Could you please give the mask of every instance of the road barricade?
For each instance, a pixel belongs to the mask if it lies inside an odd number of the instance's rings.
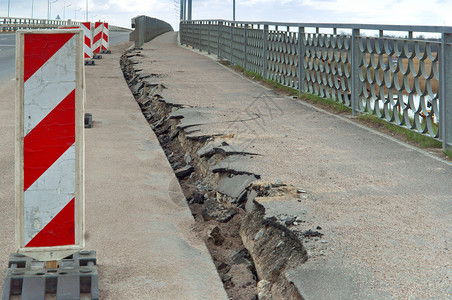
[[[18,252],[42,261],[58,260],[68,256],[84,247],[84,134],[84,86],[83,47],[84,33],[79,29],[18,31],[18,43],[16,97],[16,242]]]
[[[94,46],[93,52],[96,54],[103,54],[112,53],[109,49],[109,28],[108,23],[102,22],[95,22],[94,31],[94,36],[93,40]]]
[[[89,22],[85,22],[87,23],[81,23],[81,25],[80,26],[76,25],[68,26],[60,26],[59,29],[82,29],[84,33],[84,45],[83,49],[85,62],[85,65],[94,65],[95,63],[93,59],[92,42],[91,23]]]

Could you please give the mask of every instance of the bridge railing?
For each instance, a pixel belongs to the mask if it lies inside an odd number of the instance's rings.
[[[406,128],[442,141],[444,150],[452,147],[452,27],[349,24],[285,23],[265,22],[236,22],[224,20],[196,20],[180,22],[180,39],[181,43],[210,53],[214,53],[233,64],[289,87],[326,98],[331,98],[351,108],[352,114],[371,113],[386,121]]]
[[[30,18],[5,17],[4,17],[0,17],[0,32],[13,32],[20,29],[48,29],[57,28],[60,26],[71,25],[77,24],[79,26],[80,22],[61,20],[34,19]]]

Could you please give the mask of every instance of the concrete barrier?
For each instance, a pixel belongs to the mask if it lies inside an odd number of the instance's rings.
[[[142,15],[136,17],[132,19],[132,28],[136,28],[130,35],[130,41],[135,41],[135,47],[140,47],[146,42],[150,41],[156,37],[162,34],[173,30],[171,25],[161,20]]]

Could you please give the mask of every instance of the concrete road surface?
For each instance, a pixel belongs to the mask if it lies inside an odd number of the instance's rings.
[[[15,62],[16,34],[0,34],[0,86],[1,86],[13,78],[15,73]]]

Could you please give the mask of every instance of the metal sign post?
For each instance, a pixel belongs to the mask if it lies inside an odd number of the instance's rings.
[[[18,252],[42,261],[59,260],[84,248],[84,109],[83,105],[84,91],[83,79],[84,73],[83,41],[84,33],[80,28],[69,30],[50,30],[18,31],[17,37],[16,72],[16,244]]]

